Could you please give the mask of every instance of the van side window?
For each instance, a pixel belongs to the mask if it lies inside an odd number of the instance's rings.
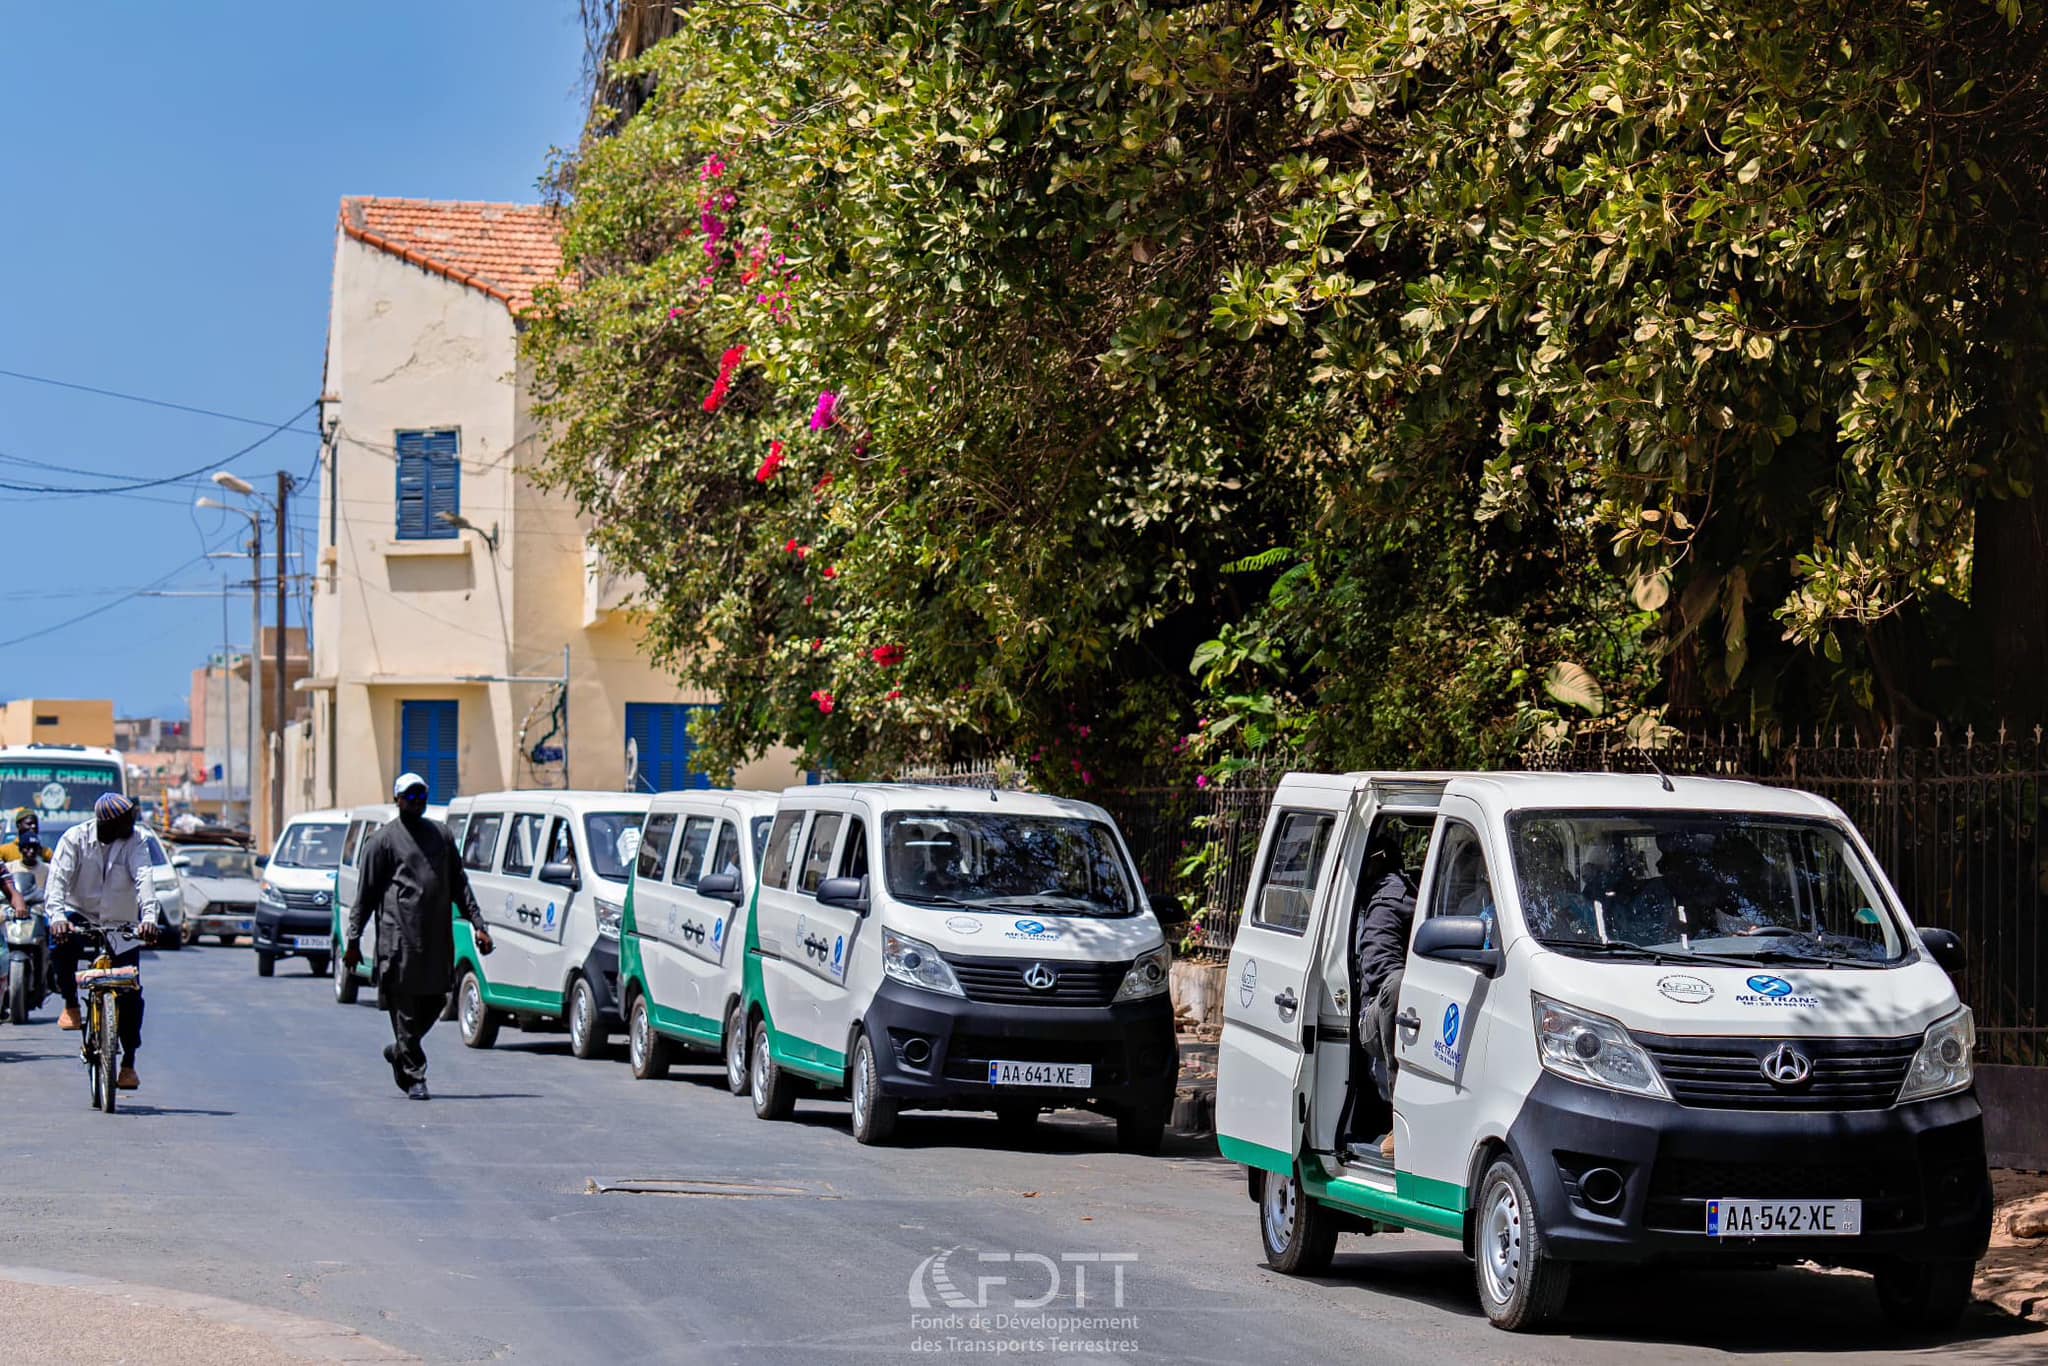
[[[799,880],[799,890],[808,895],[814,895],[829,871],[834,843],[844,819],[840,813],[821,812],[814,818]]]
[[[1254,924],[1292,934],[1303,934],[1308,923],[1313,896],[1336,821],[1332,813],[1288,811],[1280,813],[1269,858],[1254,906]]]
[[[353,866],[365,823],[357,821],[349,824],[345,836],[341,861],[342,866]]]
[[[1464,821],[1447,818],[1428,913],[1431,918],[1450,915],[1495,917],[1496,907],[1483,845],[1476,829]]]
[[[472,818],[465,835],[462,850],[462,861],[466,869],[477,871],[490,871],[494,863],[500,831],[504,820],[503,813],[477,813]]]
[[[517,813],[512,817],[507,844],[503,859],[502,873],[511,876],[531,876],[535,868],[545,827],[545,817],[535,813]]]
[[[868,850],[863,821],[858,818],[853,818],[840,859],[837,876],[853,878],[867,876],[869,872]]]
[[[733,821],[727,820],[720,823],[716,842],[708,871],[714,873],[731,873],[737,875],[741,873],[741,855],[738,831]]]
[[[575,870],[578,861],[572,831],[572,822],[567,818],[557,816],[554,821],[546,862],[550,864],[567,863]]]
[[[677,818],[671,813],[652,813],[646,820],[638,853],[636,873],[639,878],[657,880],[662,877]]]
[[[704,854],[713,832],[713,819],[702,816],[690,816],[684,824],[671,881],[678,885],[695,889],[701,877]]]
[[[785,889],[793,865],[804,813],[797,810],[778,812],[768,836],[761,869],[762,885]]]

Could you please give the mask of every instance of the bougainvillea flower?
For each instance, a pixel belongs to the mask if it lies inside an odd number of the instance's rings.
[[[827,566],[823,571],[823,576],[827,579],[836,579],[838,576],[838,572],[835,566]]]
[[[871,659],[877,664],[883,667],[894,667],[902,662],[905,652],[902,646],[895,645],[875,646],[870,652]]]
[[[820,477],[814,486],[814,493],[821,493],[835,482],[835,476],[829,471]]]
[[[1207,774],[1199,774],[1194,781],[1198,789],[1206,789],[1210,784],[1210,780]]]
[[[734,374],[744,359],[746,348],[743,344],[726,349],[721,358],[720,370],[712,391],[706,398],[703,405],[705,413],[715,413],[725,400]]]
[[[824,391],[819,396],[808,427],[813,432],[822,431],[832,424],[836,410],[836,394],[831,391]]]
[[[783,444],[778,440],[771,442],[770,452],[758,469],[755,478],[757,482],[765,484],[777,473],[784,463]]]
[[[832,693],[824,690],[816,690],[811,694],[811,698],[817,706],[821,713],[829,715],[835,710],[835,700]]]
[[[887,695],[887,700],[900,700],[903,692],[899,689],[892,689]]]
[[[800,547],[799,540],[792,538],[784,545],[785,553],[796,554]]]
[[[814,652],[821,650],[823,645],[822,638],[814,639],[812,648]]]

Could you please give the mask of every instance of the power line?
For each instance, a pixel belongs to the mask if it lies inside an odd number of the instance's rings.
[[[1,650],[63,630],[100,615],[162,585],[205,559],[203,554],[178,566],[142,588],[130,591],[111,601],[49,626],[0,642]]]
[[[193,469],[173,475],[104,488],[15,484],[0,482],[0,489],[15,493],[94,495],[126,493],[159,487],[195,478],[227,464],[256,449],[284,431],[317,405],[316,400],[244,447],[223,457],[217,457]]]
[[[205,408],[163,400],[0,368],[0,376],[112,398],[254,426],[271,426],[267,420],[256,419]],[[311,435],[320,435],[316,429],[296,429]],[[290,421],[295,421],[307,410],[303,410]]]

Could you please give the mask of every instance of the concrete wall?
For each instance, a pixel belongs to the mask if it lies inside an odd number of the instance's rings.
[[[0,704],[0,744],[23,745],[35,743],[84,745],[111,748],[115,745],[114,707],[111,700],[87,700],[30,698]]]

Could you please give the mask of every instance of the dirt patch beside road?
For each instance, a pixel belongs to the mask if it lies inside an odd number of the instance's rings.
[[[1993,1172],[1995,1210],[1989,1250],[1977,1269],[1976,1296],[2020,1317],[2048,1325],[2048,1174],[1999,1170]]]

